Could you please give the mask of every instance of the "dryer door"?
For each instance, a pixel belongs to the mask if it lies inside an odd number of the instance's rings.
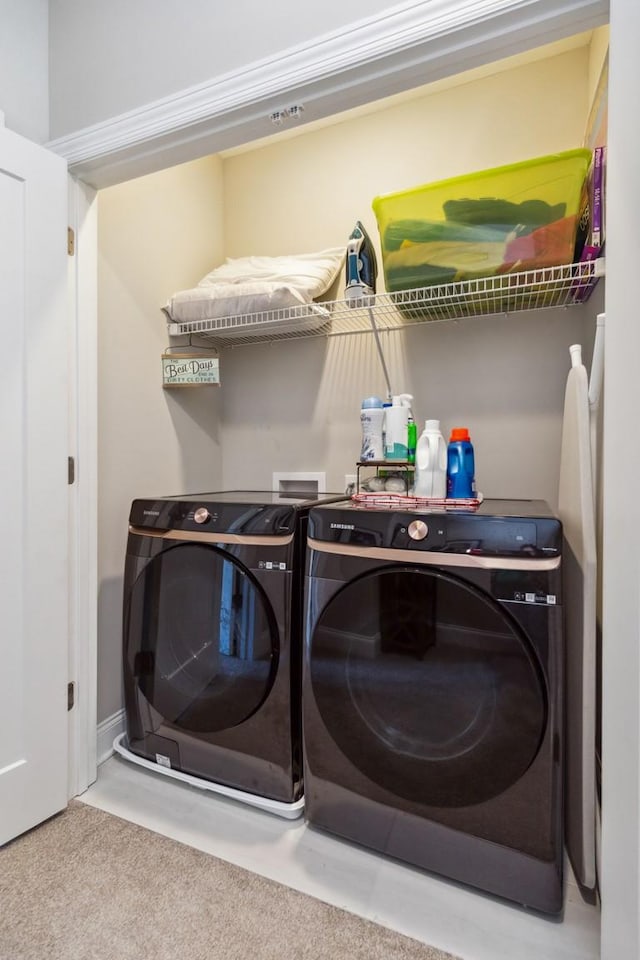
[[[313,628],[308,655],[310,681],[319,712],[333,740],[351,763],[371,780],[400,798],[433,806],[458,807],[481,803],[505,791],[525,773],[538,752],[546,728],[548,707],[545,684],[538,659],[526,636],[508,612],[483,591],[455,576],[432,569],[396,566],[377,570],[347,584],[329,600]]]
[[[188,731],[212,732],[230,728],[242,722],[256,712],[267,696],[276,674],[278,657],[278,631],[267,597],[248,571],[234,558],[214,546],[191,543],[171,547],[152,558],[133,585],[125,615],[126,668],[138,691],[164,720]]]

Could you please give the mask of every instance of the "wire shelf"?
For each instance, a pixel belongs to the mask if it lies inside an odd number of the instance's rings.
[[[465,318],[571,306],[586,302],[600,278],[605,275],[605,258],[597,260],[475,279],[394,293],[382,293],[353,300],[338,300],[273,311],[182,323],[168,323],[169,336],[195,335],[220,348],[251,343],[298,338],[340,336],[371,332],[374,327],[379,331],[399,330],[416,323],[450,321]]]

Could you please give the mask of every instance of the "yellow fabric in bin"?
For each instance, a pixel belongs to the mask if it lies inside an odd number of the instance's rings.
[[[435,242],[420,244],[405,244],[398,250],[388,254],[387,261],[387,269],[395,270],[427,264],[442,267],[448,267],[456,272],[460,271],[466,275],[473,274],[480,276],[496,272],[503,263],[506,247],[506,242],[467,243],[463,242]]]
[[[374,198],[373,205],[381,240],[383,269],[387,291],[400,291],[434,284],[494,275],[513,269],[518,262],[526,262],[526,269],[572,263],[580,199],[591,159],[591,150],[576,149],[453,178]]]

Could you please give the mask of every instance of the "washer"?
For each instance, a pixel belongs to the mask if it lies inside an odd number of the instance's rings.
[[[302,597],[308,515],[311,504],[338,498],[337,494],[310,500],[267,492],[232,491],[134,500],[131,509],[124,578],[123,646],[126,735],[116,739],[115,748],[128,759],[201,787],[223,793],[287,817],[300,816],[303,806],[300,700]]]
[[[364,507],[353,503],[315,508],[310,513],[303,688],[305,812],[310,824],[412,864],[550,914],[562,910],[563,653],[561,591],[562,525],[541,501],[485,501],[476,512],[424,512]]]

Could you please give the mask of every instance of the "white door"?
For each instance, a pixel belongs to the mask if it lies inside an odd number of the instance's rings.
[[[0,844],[16,836],[64,808],[67,802],[68,533],[67,529],[68,371],[67,265],[66,260],[67,176],[65,160],[0,126],[0,326],[2,343],[0,374],[0,616]]]

